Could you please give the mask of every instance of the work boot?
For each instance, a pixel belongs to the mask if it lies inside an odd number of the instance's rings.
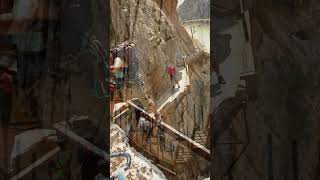
[[[223,76],[219,75],[218,78],[219,85],[220,84],[226,84],[225,80],[224,80]]]

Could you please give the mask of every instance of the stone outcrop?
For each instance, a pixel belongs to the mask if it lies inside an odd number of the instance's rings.
[[[209,19],[210,17],[210,0],[185,0],[181,6],[180,6],[178,11],[181,18],[185,21],[189,20],[204,19]]]

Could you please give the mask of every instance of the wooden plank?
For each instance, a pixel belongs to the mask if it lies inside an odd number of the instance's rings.
[[[119,114],[117,115],[113,118],[113,122],[118,118],[124,114],[130,109],[128,108],[126,109]]]
[[[160,164],[157,164],[157,166],[166,171],[170,173],[175,176],[177,175],[176,172],[173,171],[165,167]]]
[[[52,150],[45,155],[43,156],[32,164],[26,168],[24,169],[20,172],[12,177],[11,180],[17,180],[21,178],[37,167],[39,166],[51,158],[55,155],[60,151],[60,147],[56,147],[56,148]]]
[[[87,149],[91,151],[97,155],[103,158],[108,161],[109,159],[109,155],[104,151],[99,148],[93,144],[89,142],[66,127],[66,123],[65,122],[61,122],[53,125],[53,127],[62,133],[67,136],[71,139],[78,143]]]

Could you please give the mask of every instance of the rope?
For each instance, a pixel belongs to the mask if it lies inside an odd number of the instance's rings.
[[[110,158],[121,157],[125,157],[127,160],[125,170],[128,170],[130,168],[131,164],[131,157],[129,153],[123,152],[115,152],[117,153],[112,153],[110,156]]]

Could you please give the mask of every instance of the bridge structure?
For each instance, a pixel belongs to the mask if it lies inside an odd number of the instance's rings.
[[[132,100],[128,100],[124,106],[117,111],[113,117],[113,122],[118,125],[125,131],[129,139],[130,144],[138,151],[148,158],[156,165],[167,172],[173,175],[176,175],[175,169],[176,165],[182,164],[186,163],[190,161],[194,158],[201,158],[205,160],[210,161],[210,150],[204,146],[205,143],[198,142],[185,135],[174,128],[168,124],[164,122],[157,123],[157,122],[154,116],[138,106]],[[147,121],[151,122],[152,126],[152,131],[149,137],[142,131],[137,128],[138,120],[135,112],[139,112]],[[158,131],[164,131],[164,140],[160,140]],[[196,139],[200,140],[202,136],[200,136]]]

